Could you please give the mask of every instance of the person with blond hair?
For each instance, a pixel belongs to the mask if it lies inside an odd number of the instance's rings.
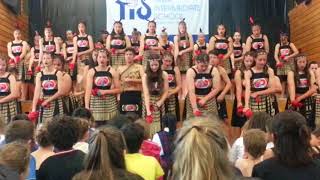
[[[198,117],[184,122],[183,127],[179,131],[176,138],[172,172],[172,179],[175,180],[185,179],[192,180],[229,180],[233,178],[232,168],[228,160],[228,143],[222,127],[219,123],[217,117],[210,117],[210,119],[205,117]]]

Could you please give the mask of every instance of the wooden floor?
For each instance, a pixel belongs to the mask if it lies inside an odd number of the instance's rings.
[[[239,135],[240,131],[239,128],[234,128],[230,126],[231,122],[233,103],[234,102],[233,97],[232,97],[228,95],[226,97],[227,110],[228,116],[228,121],[227,121],[225,126],[226,134],[230,143],[234,142],[234,141],[240,134]],[[23,113],[27,113],[31,112],[32,106],[32,102],[30,101],[23,101],[21,104]],[[281,112],[285,110],[286,100],[286,98],[278,98],[279,111]],[[181,123],[180,123],[176,126],[181,127]]]

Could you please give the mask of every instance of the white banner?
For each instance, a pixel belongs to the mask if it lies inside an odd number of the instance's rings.
[[[209,26],[208,16],[209,6],[209,0],[106,0],[107,18],[107,30],[110,31],[112,30],[114,21],[117,21],[121,19],[126,34],[131,34],[133,28],[137,28],[142,34],[146,33],[148,20],[153,20],[154,18],[157,23],[157,34],[161,31],[163,27],[167,28],[168,34],[173,35],[178,33],[178,22],[184,18],[187,25],[188,32],[192,34],[198,34],[200,27],[204,33],[208,34],[209,30],[208,26]]]

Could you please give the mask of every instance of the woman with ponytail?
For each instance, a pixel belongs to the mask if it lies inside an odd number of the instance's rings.
[[[125,162],[124,153],[126,149],[126,145],[121,131],[116,129],[112,127],[107,127],[100,130],[92,136],[89,140],[90,144],[89,148],[89,152],[85,160],[84,165],[84,170],[74,176],[72,180],[100,180],[104,179],[109,180],[141,180],[143,179],[139,176],[126,171],[126,167]]]

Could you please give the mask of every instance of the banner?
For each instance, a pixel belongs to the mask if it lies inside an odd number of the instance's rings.
[[[208,34],[209,30],[208,12],[209,10],[209,0],[106,0],[107,18],[107,30],[111,32],[114,22],[119,20],[123,23],[123,27],[126,34],[131,34],[133,28],[137,28],[142,34],[146,33],[148,20],[155,20],[157,24],[157,33],[159,34],[163,27],[165,27],[168,34],[170,35],[174,35],[178,33],[178,24],[184,17],[187,24],[187,31],[192,34],[198,34],[201,27],[203,33]]]

